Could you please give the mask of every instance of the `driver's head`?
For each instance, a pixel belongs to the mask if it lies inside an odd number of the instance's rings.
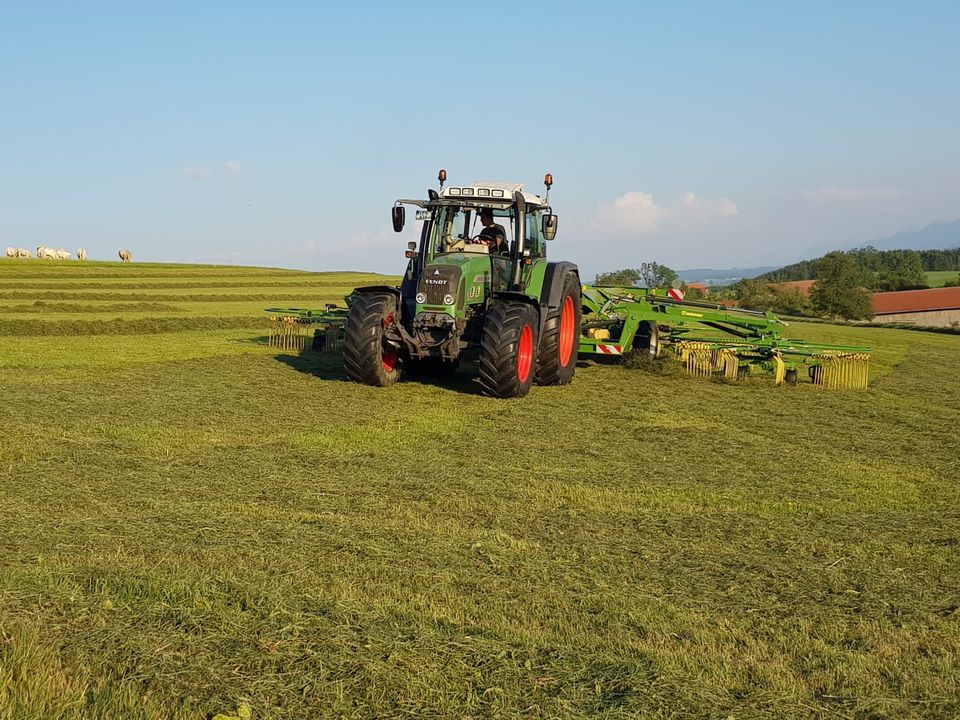
[[[493,219],[493,211],[489,208],[481,208],[478,215],[481,223],[486,227],[488,227],[494,224]]]

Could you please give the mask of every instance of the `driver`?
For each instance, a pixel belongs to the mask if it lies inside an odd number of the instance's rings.
[[[500,225],[494,223],[493,211],[489,208],[481,208],[478,214],[479,220],[484,227],[478,236],[481,241],[486,243],[491,254],[509,254],[509,249],[506,237],[505,229]]]

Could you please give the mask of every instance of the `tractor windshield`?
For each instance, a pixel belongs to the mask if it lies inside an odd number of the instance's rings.
[[[485,239],[495,235],[498,228],[503,236],[500,254],[507,254],[512,247],[514,238],[515,210],[511,208],[503,209],[493,209],[493,224],[487,229],[480,217],[479,208],[463,206],[445,206],[437,209],[430,241],[430,250],[432,255],[448,253],[490,253],[492,244]]]

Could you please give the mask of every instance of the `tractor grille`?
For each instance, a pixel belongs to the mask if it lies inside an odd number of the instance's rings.
[[[418,292],[424,293],[427,297],[425,304],[432,305],[444,305],[443,299],[445,295],[450,294],[456,297],[461,273],[460,267],[451,266],[427,266],[422,274],[418,288]]]

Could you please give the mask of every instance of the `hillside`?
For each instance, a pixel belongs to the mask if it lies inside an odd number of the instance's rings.
[[[955,368],[960,337],[876,328],[791,323],[792,336],[873,346],[872,385],[866,392],[830,392],[809,384],[777,387],[758,377],[734,385],[583,361],[571,386],[534,388],[524,401],[496,401],[480,397],[471,362],[446,382],[403,381],[385,390],[347,382],[337,356],[282,351],[266,346],[263,305],[333,302],[358,283],[396,281],[378,276],[221,267],[0,261],[0,494],[5,512],[0,530],[0,718],[196,720],[250,706],[255,720],[327,717],[619,718],[770,717],[940,718],[960,715],[959,623],[960,471],[960,378]]]
[[[914,277],[915,282],[924,282],[923,273],[946,271],[952,273],[960,272],[960,247],[952,249],[915,251],[909,250],[880,250],[870,247],[851,250],[846,252],[860,271],[869,275],[879,275],[886,273],[892,276],[905,273]],[[821,258],[817,258],[794,263],[759,275],[758,279],[768,280],[778,282],[816,279],[818,264]]]
[[[915,231],[900,232],[885,238],[878,239],[868,244],[880,250],[908,249],[919,250],[947,249],[960,247],[960,218],[951,222],[933,223]]]

